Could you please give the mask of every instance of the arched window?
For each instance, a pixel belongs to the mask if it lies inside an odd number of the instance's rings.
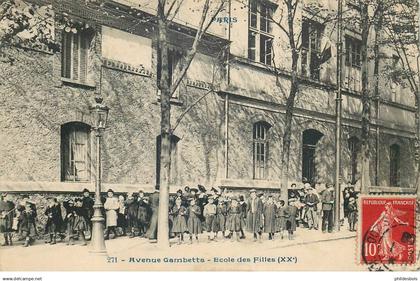
[[[393,186],[399,186],[400,182],[400,147],[398,144],[394,144],[390,146],[390,185]]]
[[[350,137],[348,141],[348,145],[350,153],[350,180],[352,184],[355,184],[357,180],[358,169],[357,168],[358,163],[357,162],[358,154],[360,150],[360,140],[356,137]]]
[[[263,121],[261,121],[254,124],[253,129],[253,179],[265,179],[267,176],[268,164],[268,143],[267,134],[269,129],[271,125]]]
[[[62,125],[61,130],[61,181],[89,181],[90,179],[91,154],[90,149],[90,133],[91,129],[89,125],[79,122],[70,122]]]
[[[171,161],[170,177],[169,180],[171,184],[172,184],[176,183],[178,175],[178,160],[177,143],[179,142],[180,138],[175,135],[171,135],[170,143],[171,155],[170,153]],[[160,160],[161,153],[161,135],[160,135],[156,137],[156,188],[160,188],[160,179],[161,159]]]
[[[302,137],[302,178],[306,178],[308,182],[313,184],[315,181],[316,168],[315,165],[315,154],[316,146],[319,140],[323,137],[322,133],[316,130],[312,129],[308,129],[303,132]]]

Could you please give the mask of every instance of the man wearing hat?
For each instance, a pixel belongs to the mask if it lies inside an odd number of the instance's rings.
[[[93,215],[94,211],[93,207],[94,203],[94,202],[93,198],[91,198],[89,190],[86,188],[84,188],[82,192],[82,207],[84,210],[84,214],[86,214],[85,220],[86,220],[88,226],[88,230],[91,231],[92,229],[92,223],[91,219]]]
[[[333,219],[334,197],[334,190],[333,192],[334,186],[330,183],[328,184],[327,185],[327,189],[323,191],[321,195],[322,209],[323,213],[322,220],[322,232],[325,233],[327,229],[327,224],[328,226],[328,231],[330,234],[333,230]]]
[[[249,232],[253,233],[254,239],[254,241],[257,241],[257,233],[259,238],[261,241],[261,229],[263,221],[263,204],[261,200],[257,195],[255,189],[251,189],[250,192],[250,197],[249,202],[247,205],[247,227]]]
[[[308,187],[307,189],[308,193],[306,195],[304,200],[306,209],[306,217],[309,229],[310,231],[313,227],[316,231],[318,229],[317,208],[317,204],[319,203],[319,199],[317,194],[315,193],[313,188],[312,187]]]

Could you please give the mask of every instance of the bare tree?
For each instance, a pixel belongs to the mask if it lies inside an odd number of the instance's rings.
[[[299,60],[302,52],[303,16],[308,22],[317,21],[321,26],[334,21],[336,15],[332,11],[315,2],[310,3],[306,3],[302,0],[282,0],[281,5],[276,9],[281,9],[272,15],[268,14],[269,18],[285,37],[286,48],[289,53],[290,59],[290,64],[282,67],[276,64],[276,51],[274,46],[272,50],[272,60],[270,64],[267,68],[275,75],[278,89],[284,94],[286,107],[284,119],[284,125],[282,139],[282,148],[280,169],[281,189],[281,198],[287,202],[288,198],[288,185],[289,173],[290,151],[292,134],[293,116],[295,109],[295,103],[300,91],[300,86],[303,79],[307,79],[307,77],[302,77],[299,66]],[[280,83],[280,77],[284,76],[284,72],[289,75],[289,86],[286,90]],[[317,57],[318,61],[317,63],[319,68],[325,58]],[[325,55],[325,51],[332,51],[330,50],[322,50],[319,55]],[[312,30],[307,34],[309,36],[316,31]],[[245,1],[241,1],[245,6],[249,5]],[[254,0],[262,4],[263,0]],[[300,22],[300,27],[296,24]],[[261,14],[260,10],[256,11]]]
[[[415,0],[400,0],[396,1],[388,1],[393,3],[388,6],[388,11],[384,14],[384,18],[381,31],[385,34],[382,42],[385,46],[391,49],[396,57],[385,58],[392,59],[394,63],[386,65],[384,73],[385,78],[390,80],[399,85],[408,86],[415,97],[417,112],[416,111],[415,147],[416,153],[415,157],[416,163],[416,180],[415,185],[418,193],[420,196],[420,102],[420,59],[419,22],[419,3]]]
[[[39,48],[46,47],[53,50],[57,49],[57,45],[53,37],[54,17],[52,7],[51,5],[39,7],[33,4],[18,0],[7,0],[0,4],[0,55],[6,58],[10,63],[15,59],[7,55],[4,52],[5,48],[13,46],[23,46],[27,45],[31,47]]]
[[[214,1],[207,0],[203,0],[199,23],[195,35],[192,45],[190,49],[178,67],[179,73],[172,84],[170,80],[169,71],[168,48],[168,33],[176,15],[183,5],[189,5],[181,0],[173,0],[169,1],[163,0],[159,0],[157,12],[158,32],[158,47],[160,51],[157,64],[161,66],[160,70],[160,80],[158,84],[160,89],[161,121],[160,125],[161,129],[160,172],[159,204],[158,223],[158,245],[161,247],[169,247],[169,227],[168,220],[170,177],[171,157],[170,159],[171,151],[170,142],[173,131],[171,124],[171,98],[184,78],[190,65],[196,54],[202,38],[216,17],[224,8],[226,0],[218,0],[215,6]]]
[[[387,76],[394,79],[398,76],[400,82],[404,80],[408,82],[418,101],[418,70],[413,72],[413,57],[409,54],[408,50],[413,48],[413,39],[415,27],[416,1],[410,0],[399,0],[395,1],[387,0],[364,0],[359,2],[358,15],[356,19],[356,25],[360,22],[361,38],[362,92],[361,90],[362,102],[362,107],[361,158],[362,162],[361,181],[362,193],[367,193],[370,185],[370,171],[371,150],[369,141],[370,137],[371,117],[371,109],[373,98],[380,99],[379,81],[381,76]],[[381,46],[390,46],[397,54],[404,70],[402,71],[394,64],[386,69],[385,73],[380,74],[380,61],[386,59],[381,53]],[[369,65],[373,62],[373,70],[374,82],[372,87],[369,83]],[[374,34],[373,40],[370,39],[370,35],[373,30]],[[416,136],[419,136],[420,128],[417,128]],[[370,50],[373,50],[373,55],[370,55]]]

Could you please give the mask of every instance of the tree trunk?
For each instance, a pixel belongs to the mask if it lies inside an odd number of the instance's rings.
[[[368,46],[369,24],[368,5],[362,2],[361,7],[361,20],[362,30],[361,53],[361,61],[362,67],[361,71],[362,81],[362,118],[361,123],[362,127],[361,138],[361,157],[362,161],[361,166],[361,190],[362,194],[366,194],[369,192],[370,180],[369,166],[370,164],[370,145],[369,145],[371,109],[371,99],[369,94],[368,73]]]
[[[280,171],[281,179],[281,186],[280,195],[281,199],[288,203],[288,190],[289,168],[290,150],[292,130],[293,113],[294,109],[295,99],[299,88],[298,71],[297,67],[299,55],[296,45],[294,32],[295,16],[295,12],[296,10],[294,4],[298,6],[297,2],[293,3],[293,0],[287,0],[286,2],[288,14],[287,22],[288,36],[292,56],[291,75],[291,82],[289,94],[286,101],[285,125],[284,125],[282,154]]]
[[[382,30],[383,14],[382,2],[379,2],[377,7],[378,11],[377,16],[377,20],[375,20],[375,29],[374,52],[374,76],[375,80],[374,89],[374,96],[376,100],[376,111],[375,115],[376,121],[375,146],[376,149],[375,154],[375,185],[378,186],[379,184],[379,170],[380,166],[379,157],[380,153],[379,149],[380,141],[380,131],[378,123],[380,116],[380,104],[379,81],[379,67],[380,61],[379,52],[380,50],[379,46],[381,37],[380,34],[381,30]]]
[[[289,95],[286,102],[286,108],[284,128],[283,138],[282,145],[282,154],[280,170],[281,180],[281,190],[280,195],[281,199],[288,203],[288,190],[289,168],[290,148],[291,142],[292,128],[293,114],[295,98],[298,91],[298,87],[297,72],[293,71],[291,79],[291,86],[290,90]]]
[[[158,231],[157,235],[158,241],[158,247],[165,248],[169,247],[169,223],[168,219],[169,201],[169,188],[170,166],[170,130],[171,126],[170,113],[171,108],[170,101],[170,86],[168,68],[167,30],[167,24],[163,19],[159,18],[158,23],[159,28],[158,45],[160,49],[160,62],[161,68],[160,83],[161,97],[160,95],[161,103],[161,131],[160,170],[159,202],[158,219]]]
[[[417,190],[417,197],[420,198],[420,157],[419,153],[420,151],[420,93],[417,93],[416,97],[417,101],[416,123],[416,136],[415,141],[417,146],[415,149],[417,153],[417,155],[415,159],[416,169],[416,179],[415,186]]]

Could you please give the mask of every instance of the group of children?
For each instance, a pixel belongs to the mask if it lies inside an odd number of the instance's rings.
[[[214,189],[207,191],[201,185],[198,189],[186,187],[170,197],[169,218],[170,235],[177,239],[178,244],[183,243],[186,233],[189,238],[189,243],[198,242],[200,233],[206,232],[209,241],[216,241],[219,237],[238,241],[245,238],[245,232],[252,233],[255,241],[260,240],[263,234],[267,234],[269,240],[273,240],[276,233],[282,239],[288,233],[288,239],[292,239],[298,225],[304,222],[306,227],[318,229],[317,217],[320,213],[317,209],[317,204],[321,202],[317,194],[312,188],[302,189],[300,193],[289,194],[288,204],[283,200],[270,194],[258,193],[253,189],[246,195]],[[105,225],[105,239],[109,238],[112,232],[114,237],[118,236],[118,228],[124,236],[128,231],[130,239],[137,235],[154,239],[156,234],[158,194],[151,194],[151,203],[143,191],[115,197],[113,190],[108,190],[106,197],[102,198],[103,208],[103,214],[106,218]],[[67,245],[73,245],[76,239],[80,240],[82,245],[86,245],[85,233],[91,232],[94,201],[91,197],[89,191],[84,189],[81,197],[72,199],[68,198],[60,200],[53,197],[48,197],[44,214],[46,218],[44,232],[47,238],[46,243],[57,244],[57,238],[66,239]],[[12,233],[16,232],[25,241],[24,246],[30,246],[38,234],[36,225],[37,215],[37,209],[34,203],[26,196],[15,205],[14,201],[10,194],[2,194],[0,202],[0,231],[4,236],[4,245],[12,245]],[[344,216],[348,219],[350,231],[355,231],[357,219],[357,210],[356,195],[353,189],[345,189],[343,193],[344,205]]]
[[[57,237],[62,240],[66,239],[68,245],[73,245],[76,238],[81,240],[81,245],[87,245],[85,237],[85,231],[89,231],[91,227],[90,219],[92,214],[93,200],[89,195],[89,190],[83,190],[85,195],[81,198],[77,198],[73,199],[67,198],[61,202],[53,197],[48,197],[44,213],[46,220],[44,228],[44,233],[47,237],[46,243],[53,244],[57,244]],[[9,194],[2,194],[0,202],[0,231],[4,236],[4,241],[3,246],[13,245],[12,237],[15,232],[18,236],[20,240],[24,240],[24,247],[30,246],[39,235],[39,229],[37,229],[37,223],[38,213],[35,203],[30,201],[29,197],[25,196],[15,205],[13,196]],[[64,207],[64,217],[61,205]]]
[[[326,189],[313,187],[308,183],[304,181],[302,188],[297,188],[294,183],[289,190],[289,198],[295,198],[299,202],[295,205],[298,207],[297,222],[299,225],[310,229],[318,230],[319,218],[324,219],[323,213],[324,211],[323,193],[329,191]],[[342,226],[347,218],[348,228],[351,232],[356,231],[356,227],[358,218],[358,211],[357,200],[358,194],[349,182],[346,187],[343,189],[341,198],[342,210],[340,213],[340,222]]]
[[[209,241],[216,241],[220,232],[222,238],[226,238],[238,241],[245,238],[245,231],[257,234],[261,238],[263,233],[268,234],[268,239],[273,241],[275,233],[279,233],[282,240],[284,238],[284,234],[287,230],[289,239],[293,239],[293,234],[296,229],[296,215],[298,209],[295,204],[297,199],[291,199],[287,207],[284,200],[277,200],[271,195],[266,196],[262,193],[257,194],[255,190],[251,190],[249,194],[255,194],[255,199],[262,203],[253,209],[251,199],[245,202],[244,195],[239,196],[214,192],[212,194],[201,196],[203,193],[198,192],[194,189],[190,189],[185,192],[179,190],[169,213],[171,225],[171,231],[177,239],[178,245],[184,241],[184,234],[188,233],[189,237],[189,243],[193,243],[193,237],[198,243],[198,235],[204,231],[207,232],[207,237]],[[253,222],[257,222],[256,227]]]

